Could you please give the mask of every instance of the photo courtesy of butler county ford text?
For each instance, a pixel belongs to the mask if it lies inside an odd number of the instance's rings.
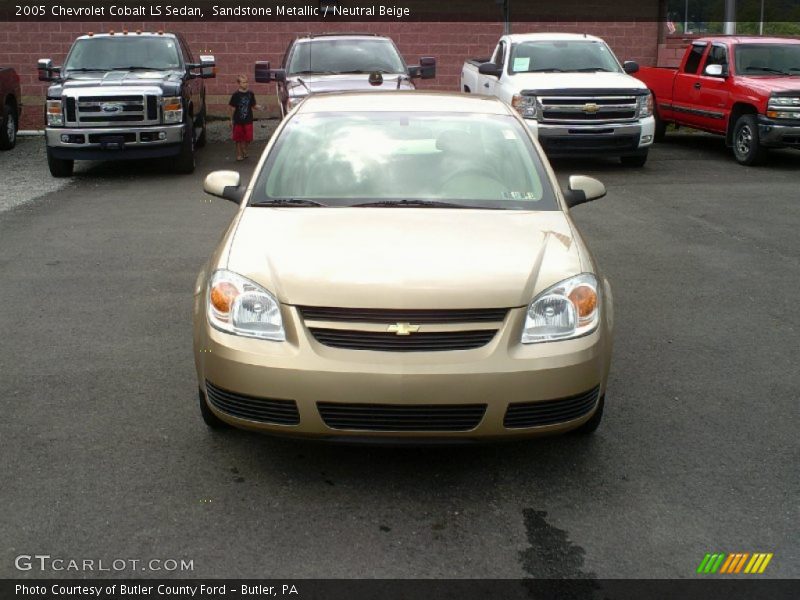
[[[800,244],[800,0],[428,1],[268,0],[0,0],[0,435],[0,599],[264,599],[333,600],[607,598],[795,599],[800,596],[800,436],[799,312]]]

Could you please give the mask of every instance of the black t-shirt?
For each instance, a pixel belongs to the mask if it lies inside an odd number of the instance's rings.
[[[236,124],[245,124],[253,122],[253,107],[257,104],[255,96],[253,92],[248,90],[247,92],[236,91],[231,97],[229,105],[235,109],[233,115],[233,122]]]

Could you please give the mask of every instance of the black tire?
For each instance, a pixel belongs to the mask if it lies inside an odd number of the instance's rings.
[[[206,112],[204,108],[200,116],[200,120],[201,132],[196,141],[196,148],[202,148],[206,145],[207,141],[207,133]]]
[[[646,164],[648,157],[648,151],[639,154],[628,156],[624,156],[620,157],[621,162],[623,166],[630,167],[641,168]]]
[[[598,428],[602,420],[604,408],[604,400],[605,396],[600,398],[596,411],[590,419],[574,430],[574,433],[581,435],[586,435],[594,433]]]
[[[18,125],[16,109],[11,104],[6,104],[4,111],[5,116],[0,124],[0,150],[9,150],[15,147],[16,141],[16,136],[18,129]]]
[[[765,160],[767,151],[760,143],[758,125],[756,116],[752,114],[746,114],[739,117],[734,127],[732,146],[733,152],[736,159],[740,164],[747,166],[753,166],[761,163]]]
[[[53,156],[50,148],[48,146],[47,151],[47,159],[50,172],[53,177],[60,178],[69,177],[73,175],[74,167],[74,160],[66,159],[60,159]]]
[[[663,142],[666,136],[667,124],[663,121],[661,119],[658,113],[658,109],[654,113],[655,123],[654,142]]]
[[[206,400],[205,395],[202,390],[198,390],[200,410],[202,418],[206,425],[211,429],[217,430],[231,427],[214,414],[208,406]]]
[[[193,124],[191,118],[187,118],[185,122],[185,128],[180,152],[175,162],[175,172],[182,174],[190,174],[194,172],[196,164],[195,161],[195,151],[196,143]]]

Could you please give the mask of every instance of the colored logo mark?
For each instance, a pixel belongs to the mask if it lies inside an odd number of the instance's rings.
[[[773,553],[706,553],[696,572],[700,574],[757,574],[764,573],[767,566],[773,557]]]

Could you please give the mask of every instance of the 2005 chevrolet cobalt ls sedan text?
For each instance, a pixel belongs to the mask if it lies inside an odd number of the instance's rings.
[[[203,418],[211,428],[227,425],[284,434],[331,438],[487,439],[534,435],[576,429],[593,432],[601,420],[611,353],[613,322],[610,290],[567,212],[570,206],[605,195],[601,182],[575,175],[563,194],[547,161],[517,114],[498,100],[461,95],[414,92],[309,96],[282,123],[266,149],[246,190],[240,189],[238,172],[220,171],[207,176],[206,192],[240,202],[240,209],[197,281],[194,293],[194,349]]]

